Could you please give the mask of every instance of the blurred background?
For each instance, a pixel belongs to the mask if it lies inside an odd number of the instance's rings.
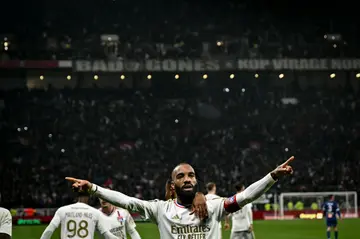
[[[288,180],[281,181],[253,205],[257,219],[319,217],[321,205],[328,196],[335,193],[343,213],[348,217],[357,217],[357,194],[360,190],[359,92],[360,74],[359,19],[351,6],[319,5],[296,2],[290,4],[255,1],[197,1],[91,0],[60,1],[13,1],[5,3],[2,8],[0,34],[0,138],[1,142],[0,177],[0,204],[12,210],[16,223],[27,218],[48,222],[58,207],[74,201],[64,176],[72,176],[88,179],[100,185],[105,184],[128,195],[144,199],[164,198],[165,183],[173,167],[180,162],[188,162],[195,166],[203,184],[212,181],[216,182],[219,196],[231,196],[235,191],[234,184],[241,180],[248,185],[260,178],[290,156],[295,155],[295,174]]]

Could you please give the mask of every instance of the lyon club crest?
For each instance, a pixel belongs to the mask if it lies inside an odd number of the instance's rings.
[[[117,211],[117,220],[122,224],[125,220],[126,219],[122,217],[119,211]]]

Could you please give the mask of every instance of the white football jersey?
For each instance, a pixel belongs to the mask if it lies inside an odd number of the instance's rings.
[[[6,234],[10,236],[12,236],[12,217],[10,211],[4,208],[0,208],[0,233],[2,233]]]
[[[69,239],[67,238],[76,239],[93,239],[95,230],[96,229],[102,234],[106,231],[104,223],[106,218],[100,211],[84,203],[77,202],[73,204],[61,207],[57,210],[53,219],[52,218],[52,222],[57,228],[61,223],[61,239]]]
[[[221,197],[215,194],[206,194],[205,197],[207,200],[211,200],[220,198]],[[221,221],[220,220],[219,224],[220,230],[222,227]]]
[[[105,216],[105,227],[114,235],[118,238],[121,239],[126,239],[127,237],[127,232],[132,231],[136,228],[136,225],[132,217],[129,212],[125,209],[119,208],[115,208],[115,210],[109,215],[104,214]]]
[[[204,221],[200,221],[194,214],[190,215],[191,210],[190,209],[178,204],[176,200],[160,201],[156,200],[152,201],[143,201],[141,210],[143,215],[147,218],[151,219],[157,223],[160,234],[160,237],[165,239],[189,239],[187,238],[196,239],[217,239],[221,238],[221,230],[218,225],[219,223],[226,214],[224,207],[224,198],[219,198],[217,199],[207,201],[208,213],[208,219]]]
[[[248,204],[247,204],[241,209],[231,214],[230,215],[230,216],[232,220],[232,230],[233,232],[248,231],[250,227],[251,224],[253,224],[252,211],[252,204],[250,203]]]
[[[176,200],[160,201],[161,200],[146,201],[125,195],[119,192],[108,190],[93,184],[91,189],[95,195],[103,199],[128,210],[138,212],[144,217],[153,221],[157,224],[161,239],[217,239],[221,238],[221,230],[218,225],[227,214],[225,207],[230,211],[234,211],[259,197],[271,187],[276,182],[269,173],[265,177],[249,186],[246,190],[229,198],[219,198],[206,201],[208,212],[208,219],[202,221],[194,214],[190,215],[191,209],[178,204]]]
[[[215,194],[206,194],[205,197],[207,200],[211,200],[214,199],[219,198],[221,197]]]

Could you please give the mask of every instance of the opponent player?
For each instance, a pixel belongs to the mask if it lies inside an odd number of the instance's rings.
[[[334,231],[335,239],[338,239],[337,217],[338,216],[340,220],[341,219],[341,215],[340,210],[334,196],[330,196],[329,201],[325,202],[323,206],[323,214],[326,221],[327,227],[327,238],[330,239],[331,237],[331,229],[335,230]]]
[[[40,239],[50,239],[55,230],[61,225],[61,239],[65,239],[69,238],[76,239],[93,239],[94,237],[95,228],[107,239],[119,239],[109,231],[104,228],[106,228],[104,224],[106,219],[104,215],[98,210],[88,205],[89,197],[89,193],[79,192],[78,195],[78,202],[70,205],[64,206],[58,209],[50,223],[45,230],[42,235]]]
[[[131,237],[133,239],[141,239],[140,235],[139,234],[136,229],[136,225],[132,217],[129,212],[125,209],[119,208],[115,206],[110,203],[100,199],[100,203],[101,207],[100,211],[105,215],[107,220],[105,222],[106,226],[111,230],[109,231],[119,239],[126,239],[127,237],[127,232]]]
[[[1,208],[0,206],[0,239],[11,239],[12,233],[12,217],[10,211],[4,208]]]
[[[161,239],[168,239],[188,238],[197,239],[220,239],[221,233],[218,224],[226,214],[232,213],[238,210],[248,203],[252,202],[259,197],[265,192],[282,176],[292,174],[293,170],[289,164],[295,158],[292,157],[261,179],[249,186],[246,190],[227,199],[223,198],[211,200],[207,201],[208,213],[208,220],[202,221],[194,215],[190,215],[191,209],[190,209],[196,193],[197,180],[194,169],[188,164],[184,163],[175,167],[172,173],[172,178],[174,182],[177,197],[176,200],[161,201],[157,200],[151,201],[146,201],[125,195],[121,193],[106,189],[84,180],[69,177],[65,178],[73,183],[73,187],[85,190],[89,189],[96,196],[110,202],[115,205],[128,209],[130,211],[137,211],[147,218],[151,219],[157,224]]]
[[[227,231],[230,227],[229,222],[229,218],[233,219],[232,220],[232,226],[230,239],[255,239],[253,231],[253,223],[252,204],[251,203],[247,204],[241,209],[236,212],[230,214],[226,217],[226,221],[224,227]],[[237,193],[242,193],[245,189],[244,185],[241,183],[239,183],[235,186]]]

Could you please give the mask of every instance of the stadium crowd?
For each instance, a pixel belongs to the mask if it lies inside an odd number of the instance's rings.
[[[359,185],[359,133],[358,116],[359,100],[345,89],[330,91],[294,90],[290,93],[293,99],[287,102],[283,90],[272,89],[268,87],[249,87],[249,89],[203,97],[187,97],[172,99],[161,98],[148,92],[141,92],[125,95],[115,91],[92,89],[34,91],[20,90],[4,93],[4,108],[2,112],[1,139],[5,150],[2,162],[1,199],[3,204],[15,206],[52,206],[64,204],[71,196],[63,177],[70,175],[87,178],[100,184],[112,184],[115,189],[140,198],[163,198],[164,186],[172,167],[177,163],[186,161],[195,165],[203,182],[213,181],[218,184],[218,194],[225,196],[232,193],[234,183],[240,180],[251,183],[270,170],[271,166],[294,154],[298,159],[294,165],[297,169],[289,184],[280,183],[272,190],[292,191],[359,190]]]

